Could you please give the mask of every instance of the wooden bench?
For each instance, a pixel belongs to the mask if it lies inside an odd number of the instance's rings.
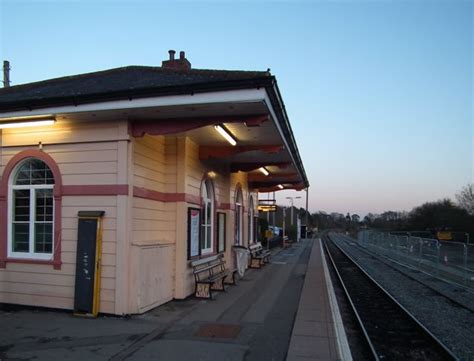
[[[269,263],[270,262],[270,258],[271,252],[268,250],[263,248],[263,247],[260,242],[257,242],[257,243],[249,245],[248,250],[249,248],[250,256],[250,263],[249,268],[255,268],[257,269],[262,267],[265,263]]]
[[[212,291],[225,291],[225,284],[235,285],[235,274],[238,270],[234,269],[230,270],[225,268],[225,262],[222,254],[221,254],[189,262],[192,267],[195,280],[195,298],[201,298],[212,299]]]

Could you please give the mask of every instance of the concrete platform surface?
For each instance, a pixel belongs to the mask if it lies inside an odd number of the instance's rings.
[[[341,342],[344,342],[339,335],[343,331],[337,328],[337,318],[333,313],[338,311],[336,306],[331,307],[331,292],[327,292],[331,282],[325,269],[326,265],[322,255],[322,247],[320,239],[316,239],[312,248],[308,266],[295,321],[293,329],[287,357],[287,361],[334,360],[338,360],[349,359],[345,355]],[[346,336],[342,334],[342,339]]]
[[[287,249],[277,251],[272,258],[272,263],[259,270],[248,270],[236,286],[230,286],[226,292],[217,294],[216,300],[199,300],[192,298],[180,301],[172,301],[145,314],[123,318],[103,316],[96,319],[75,318],[70,312],[56,311],[0,308],[0,360],[194,360],[285,360],[288,354],[291,360],[312,354],[314,348],[327,350],[329,358],[335,353],[329,327],[327,309],[314,307],[314,297],[325,300],[323,281],[313,271],[318,272],[317,265],[310,257],[318,257],[312,240],[304,240]],[[311,310],[310,316],[306,316],[306,310]],[[292,332],[294,336],[290,344]]]

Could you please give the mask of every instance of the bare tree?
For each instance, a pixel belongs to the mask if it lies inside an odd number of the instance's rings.
[[[456,194],[456,198],[458,203],[460,207],[466,210],[470,215],[474,215],[474,184],[470,183],[464,187]]]

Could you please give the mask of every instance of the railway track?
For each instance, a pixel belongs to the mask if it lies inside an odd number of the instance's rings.
[[[360,327],[375,360],[457,360],[456,356],[450,352],[447,348],[363,270],[343,251],[326,236],[324,242],[326,253],[339,279],[358,321]]]
[[[474,308],[468,304],[466,304],[453,297],[445,292],[443,292],[431,285],[405,272],[394,266],[394,264],[404,268],[414,270],[425,273],[431,277],[436,279],[436,276],[420,270],[410,264],[404,263],[390,257],[376,254],[365,248],[362,249],[358,248],[367,255],[381,262],[394,271],[428,289],[435,295],[448,299],[453,304],[469,312],[474,313]],[[465,292],[469,293],[470,297],[474,296],[474,293],[472,289],[458,283],[447,280],[441,279],[444,282],[450,283],[459,288],[459,292]],[[354,240],[343,239],[343,241],[353,246],[355,245]]]

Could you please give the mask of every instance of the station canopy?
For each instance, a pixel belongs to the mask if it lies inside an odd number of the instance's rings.
[[[289,189],[302,190],[309,185],[275,77],[269,71],[257,72],[192,69],[185,58],[186,66],[171,66],[175,60],[164,61],[161,67],[132,66],[24,84],[0,89],[0,122],[13,118],[17,119],[51,113],[58,121],[92,120],[97,121],[127,119],[130,125],[130,132],[134,137],[168,135],[188,137],[199,146],[199,157],[201,161],[208,162],[219,169],[248,172],[249,187],[260,192],[267,192]],[[236,142],[233,146],[215,127],[220,126]]]

